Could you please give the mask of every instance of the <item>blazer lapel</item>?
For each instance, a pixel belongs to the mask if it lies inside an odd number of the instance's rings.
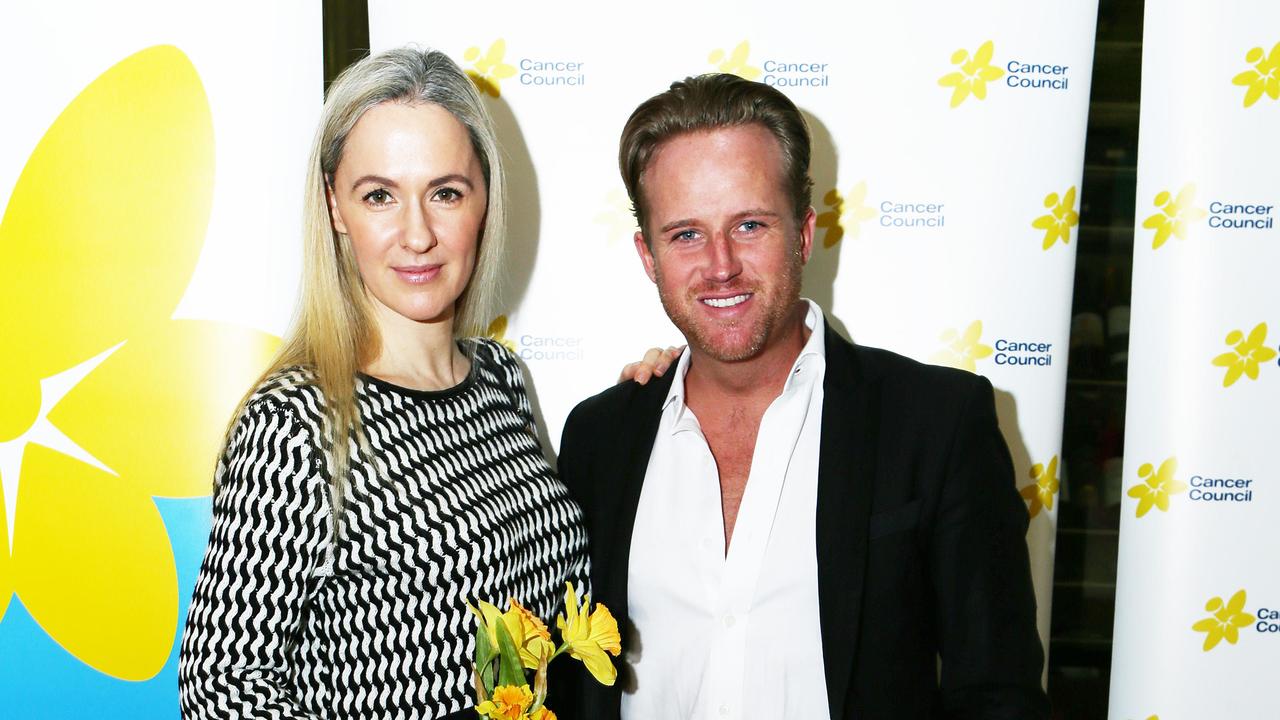
[[[816,527],[820,624],[829,708],[833,720],[847,717],[850,709],[844,706],[853,673],[867,555],[868,529],[874,479],[877,441],[878,387],[860,375],[853,347],[826,324],[826,364],[819,467]]]

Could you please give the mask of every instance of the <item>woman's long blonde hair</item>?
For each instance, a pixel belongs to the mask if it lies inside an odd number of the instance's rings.
[[[436,105],[448,111],[467,129],[474,151],[482,167],[487,190],[487,208],[472,277],[455,304],[454,336],[481,334],[495,311],[505,242],[505,185],[500,153],[491,119],[474,84],[449,57],[441,52],[404,47],[368,56],[345,69],[329,87],[308,161],[304,196],[302,285],[299,306],[282,346],[254,387],[282,369],[297,366],[308,368],[325,401],[325,443],[330,449],[331,499],[336,519],[342,506],[345,480],[350,468],[351,440],[367,450],[355,397],[356,373],[379,355],[382,341],[348,238],[334,230],[326,194],[340,161],[348,135],[366,111],[383,102]],[[252,393],[252,388],[241,402],[227,430],[227,440]]]

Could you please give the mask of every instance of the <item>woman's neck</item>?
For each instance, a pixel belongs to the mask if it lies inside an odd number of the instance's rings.
[[[374,311],[381,338],[381,347],[378,356],[362,368],[365,373],[400,386],[418,390],[442,390],[455,386],[465,378],[470,370],[469,361],[458,349],[453,336],[453,313],[436,321],[420,322],[409,319],[375,302]]]

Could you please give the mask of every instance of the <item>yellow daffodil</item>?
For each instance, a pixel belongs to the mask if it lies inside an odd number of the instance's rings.
[[[1055,496],[1059,488],[1059,480],[1057,476],[1058,457],[1054,455],[1050,460],[1047,467],[1038,463],[1031,468],[1030,475],[1036,482],[1023,488],[1020,493],[1029,502],[1028,509],[1031,518],[1036,517],[1042,509],[1052,510]]]
[[[825,248],[831,248],[841,240],[847,230],[850,237],[854,239],[859,238],[861,223],[876,216],[876,211],[865,204],[867,189],[866,181],[862,181],[855,185],[848,196],[842,196],[838,189],[833,189],[824,194],[823,201],[830,209],[819,214],[816,219],[816,226],[825,229],[823,244]]]
[[[1139,500],[1136,515],[1140,519],[1155,506],[1166,513],[1169,508],[1170,496],[1184,491],[1189,487],[1174,477],[1177,467],[1176,458],[1170,457],[1163,462],[1157,471],[1151,463],[1145,463],[1139,469],[1139,476],[1145,481],[1130,488],[1126,494]]]
[[[479,714],[492,720],[525,720],[529,718],[528,711],[534,700],[533,695],[528,685],[517,686],[499,686],[495,688],[492,697],[476,706],[476,710]]]
[[[1060,240],[1064,245],[1069,243],[1071,228],[1078,226],[1079,214],[1074,210],[1077,191],[1073,185],[1061,197],[1056,193],[1049,193],[1044,200],[1044,207],[1051,211],[1035,219],[1032,223],[1032,227],[1045,231],[1042,243],[1042,249],[1047,250]]]
[[[1238,639],[1238,630],[1255,622],[1256,618],[1251,614],[1244,612],[1246,597],[1245,589],[1241,589],[1230,598],[1225,604],[1220,597],[1211,598],[1206,604],[1205,610],[1212,613],[1212,617],[1205,618],[1192,625],[1193,630],[1206,633],[1203,649],[1207,653],[1224,639],[1230,644],[1235,644]]]
[[[940,86],[953,88],[950,107],[955,109],[971,95],[982,101],[986,96],[986,83],[1003,77],[1004,71],[990,64],[994,53],[993,41],[986,41],[971,55],[963,48],[956,50],[951,57],[951,63],[959,68],[955,71],[949,73],[938,80]]]
[[[557,716],[553,712],[544,706],[529,714],[529,720],[557,720]]]
[[[487,631],[491,647],[495,649],[499,647],[496,623],[500,621],[504,623],[520,655],[521,663],[525,668],[537,669],[544,659],[549,659],[555,649],[550,639],[549,630],[542,621],[512,598],[507,613],[500,612],[497,607],[484,601],[480,601],[479,609],[471,608]]]
[[[1280,100],[1280,41],[1272,47],[1269,55],[1260,47],[1254,47],[1247,52],[1245,60],[1255,67],[1238,74],[1231,80],[1234,85],[1247,87],[1243,100],[1243,106],[1248,108],[1258,101],[1264,93],[1274,100]]]
[[[744,40],[727,53],[722,49],[713,50],[708,57],[708,61],[718,72],[733,74],[748,80],[757,80],[763,72],[759,67],[753,66],[748,63],[750,51],[749,41]]]
[[[567,584],[565,614],[557,617],[557,626],[570,655],[576,659],[581,660],[594,677],[602,684],[610,686],[615,682],[617,671],[606,653],[616,656],[621,652],[621,640],[617,622],[606,606],[598,603],[589,616],[590,596],[586,596],[582,605],[578,606],[578,598],[572,584]]]
[[[496,98],[500,97],[500,84],[502,80],[512,77],[516,74],[516,68],[504,61],[506,46],[504,39],[496,39],[483,54],[478,46],[469,47],[464,54],[464,60],[473,63],[473,68],[465,71],[480,91]]]
[[[946,346],[931,356],[930,361],[936,363],[973,372],[977,370],[976,361],[990,356],[993,352],[993,348],[980,342],[982,331],[982,322],[976,319],[961,333],[954,329],[948,329],[939,338]]]
[[[214,132],[208,99],[196,69],[177,47],[157,46],[138,52],[105,71],[68,104],[35,147],[15,185],[0,227],[0,463],[5,511],[0,516],[0,618],[15,590],[42,630],[81,662],[114,678],[142,681],[161,671],[172,651],[178,620],[178,585],[172,546],[153,496],[185,498],[209,495],[214,458],[230,411],[279,343],[267,334],[203,320],[172,320],[201,253],[214,193]]]
[[[508,319],[506,315],[499,315],[491,322],[486,331],[485,336],[499,343],[512,352],[516,352],[516,347],[512,341],[506,337],[506,333],[508,326]]]
[[[1247,336],[1240,330],[1234,330],[1227,335],[1226,344],[1233,346],[1233,350],[1216,356],[1212,362],[1215,366],[1227,368],[1223,382],[1223,387],[1230,387],[1243,375],[1255,381],[1258,377],[1260,364],[1268,362],[1277,357],[1277,350],[1265,346],[1268,325],[1264,322],[1254,327]]]
[[[1142,224],[1144,228],[1156,231],[1153,237],[1152,249],[1157,249],[1164,245],[1170,237],[1186,239],[1190,225],[1204,219],[1208,214],[1206,210],[1195,205],[1196,189],[1194,183],[1187,183],[1175,196],[1168,191],[1161,191],[1155,198],[1153,204],[1161,210],[1147,217]]]

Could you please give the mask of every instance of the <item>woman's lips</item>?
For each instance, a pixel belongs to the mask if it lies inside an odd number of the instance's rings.
[[[400,266],[392,268],[402,280],[412,284],[422,284],[428,282],[433,279],[438,275],[442,265],[438,264],[432,264],[428,265]]]

